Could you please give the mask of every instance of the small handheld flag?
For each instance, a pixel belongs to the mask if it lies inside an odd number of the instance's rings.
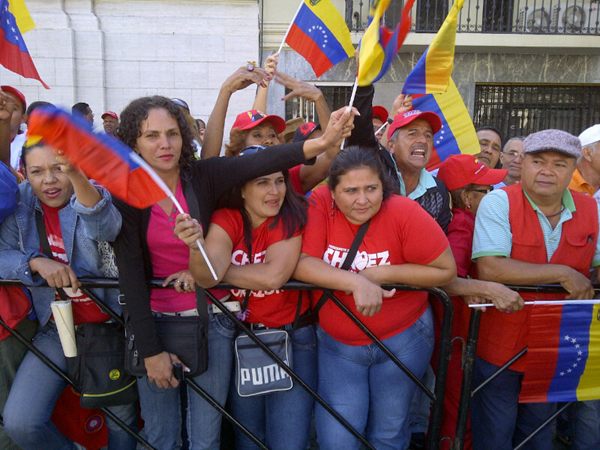
[[[448,15],[428,48],[419,60],[412,71],[407,77],[402,92],[407,93],[416,94],[421,93],[425,94],[446,92],[453,69],[457,23],[458,14],[464,4],[464,0],[456,0],[453,5]]]
[[[45,107],[34,110],[29,119],[28,134],[40,136],[44,142],[53,147],[62,151],[70,163],[81,169],[88,177],[97,181],[114,195],[136,208],[146,208],[166,198],[170,199],[180,214],[186,213],[168,187],[150,166],[138,155],[116,138],[106,134],[95,134],[86,120],[54,107]],[[200,241],[195,241],[214,279],[218,278]]]
[[[304,0],[300,5],[297,12],[288,29],[279,49],[280,52],[284,42],[305,58],[312,67],[317,77],[319,77],[333,66],[353,56],[354,51],[349,30],[344,20],[330,0]]]
[[[0,0],[0,62],[5,68],[26,78],[37,79],[47,90],[49,87],[41,78],[33,62],[21,33],[14,15],[9,8],[8,0]]]
[[[391,65],[395,56],[401,47],[410,30],[411,21],[410,12],[415,0],[406,0],[399,23],[393,31],[381,24],[384,12],[388,7],[391,0],[377,0],[371,8],[368,27],[364,34],[360,44],[358,78],[358,86],[367,86],[374,83],[384,76]]]

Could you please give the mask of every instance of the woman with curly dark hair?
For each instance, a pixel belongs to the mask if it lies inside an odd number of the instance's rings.
[[[174,377],[173,366],[181,363],[177,354],[165,352],[155,328],[154,317],[159,315],[198,316],[196,293],[196,285],[188,269],[189,248],[173,234],[177,211],[170,200],[166,199],[150,208],[138,209],[117,201],[123,220],[122,230],[114,245],[120,274],[120,286],[125,298],[137,348],[148,374],[138,381],[142,416],[145,422],[144,434],[154,447],[162,449],[179,448],[181,432],[179,381]],[[202,229],[207,230],[212,213],[220,197],[235,185],[262,175],[282,170],[314,157],[350,133],[353,113],[341,110],[334,114],[323,137],[303,144],[289,144],[245,158],[213,158],[198,161],[193,160],[192,139],[188,125],[180,109],[168,98],[155,96],[136,99],[122,111],[118,136],[144,159],[172,191],[187,213],[191,202],[196,202]],[[221,404],[225,404],[231,367],[231,341],[234,331],[230,323],[220,314],[214,314],[209,307],[208,339],[209,369],[193,379]],[[187,433],[190,448],[219,448],[220,414],[201,398],[195,394],[188,396]],[[267,75],[257,68],[253,71],[236,70],[234,87],[241,89],[254,82],[261,83]],[[165,278],[165,285],[174,281],[174,289],[150,289],[147,284],[152,277]]]

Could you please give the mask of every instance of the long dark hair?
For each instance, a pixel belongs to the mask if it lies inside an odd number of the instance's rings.
[[[135,148],[137,140],[141,135],[141,123],[148,118],[148,114],[151,109],[165,109],[177,122],[182,138],[182,148],[179,163],[181,170],[185,169],[190,166],[194,159],[193,142],[192,132],[180,108],[171,100],[162,96],[150,96],[136,99],[129,103],[121,113],[120,118],[120,122],[116,134],[119,139],[131,148]]]
[[[364,167],[369,168],[375,172],[382,183],[383,193],[383,200],[387,199],[394,191],[393,187],[390,182],[379,157],[376,153],[377,149],[370,147],[350,146],[339,152],[330,167],[329,171],[328,184],[330,191],[334,191],[340,180],[341,176],[352,170]]]
[[[270,227],[270,229],[275,229],[282,220],[286,238],[288,239],[305,226],[307,219],[307,204],[306,199],[295,191],[291,184],[288,170],[282,170],[286,187],[286,191],[281,208]],[[251,252],[251,241],[252,227],[249,215],[244,205],[244,200],[241,192],[244,185],[237,185],[227,194],[222,197],[219,203],[219,208],[229,208],[239,210],[242,216],[244,228],[244,237],[249,252]],[[265,147],[256,149],[250,153],[245,151],[238,157],[243,158],[245,154],[251,154],[257,151],[271,151]]]

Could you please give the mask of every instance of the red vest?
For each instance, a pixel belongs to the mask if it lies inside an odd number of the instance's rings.
[[[519,183],[505,188],[509,203],[509,219],[512,235],[512,246],[510,258],[536,264],[560,264],[570,266],[588,278],[595,251],[598,234],[598,212],[595,200],[583,194],[571,191],[576,209],[571,220],[562,223],[561,240],[550,261],[548,261],[543,234],[537,215],[524,194]],[[478,356],[495,365],[501,366],[528,344],[529,321],[530,307],[526,307],[520,311],[508,314],[500,312],[494,308],[489,308],[482,316],[478,345]],[[554,299],[565,298],[563,294],[522,293],[522,298],[526,300]],[[526,363],[526,354],[511,366],[510,370],[523,371]]]

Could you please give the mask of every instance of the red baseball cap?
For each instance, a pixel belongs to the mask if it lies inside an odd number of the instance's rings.
[[[118,120],[118,116],[116,112],[110,111],[105,111],[101,116],[102,119],[104,119],[106,115],[107,116],[114,118],[116,120]]]
[[[433,133],[437,133],[442,127],[442,122],[438,115],[429,111],[411,110],[403,113],[400,113],[395,116],[391,125],[389,126],[387,135],[388,141],[396,130],[405,126],[418,119],[424,119],[429,123],[432,129]]]
[[[17,89],[11,86],[6,85],[2,85],[1,87],[0,85],[0,90],[9,94],[11,94],[18,98],[18,99],[21,103],[23,115],[26,111],[26,99],[23,93]]]
[[[377,105],[372,107],[372,117],[378,119],[382,122],[386,122],[389,116],[389,114],[386,108],[382,106]]]
[[[251,110],[238,114],[234,123],[231,129],[249,130],[265,122],[269,122],[278,134],[285,131],[286,124],[283,118],[275,115],[267,115],[257,110]]]
[[[462,155],[454,155],[445,160],[440,166],[438,171],[437,178],[444,182],[447,188],[451,191],[462,188],[470,184],[487,185],[494,185],[501,182],[506,176],[508,172],[506,169],[490,169],[482,163],[477,160],[474,155],[460,154]]]

